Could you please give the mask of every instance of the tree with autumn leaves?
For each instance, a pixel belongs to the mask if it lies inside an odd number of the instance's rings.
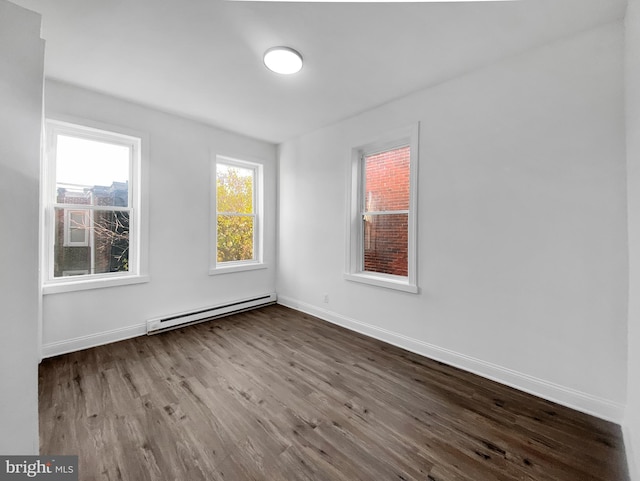
[[[253,177],[251,170],[219,163],[217,169],[216,201],[217,217],[217,262],[223,262],[249,260],[253,259],[254,234]]]

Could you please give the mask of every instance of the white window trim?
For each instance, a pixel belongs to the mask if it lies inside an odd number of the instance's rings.
[[[412,293],[419,293],[417,278],[417,242],[418,170],[419,122],[410,127],[390,132],[374,141],[353,148],[351,152],[351,160],[348,190],[347,248],[344,278],[351,281]],[[362,157],[373,154],[399,148],[404,146],[410,146],[410,172],[409,176],[410,190],[408,221],[408,273],[407,277],[364,271],[363,266],[364,259],[363,248],[364,236],[361,218],[364,195],[362,191],[364,174]]]
[[[84,269],[86,270],[67,270],[63,271],[63,276],[67,276],[84,275],[89,274],[88,270]]]
[[[148,134],[135,130],[71,116],[53,114],[45,118],[45,144],[41,170],[41,207],[43,214],[43,228],[42,289],[43,294],[53,294],[142,283],[149,282],[148,267],[149,235],[148,204]],[[114,137],[121,137],[124,146],[134,141],[137,160],[131,162],[128,194],[130,210],[133,214],[130,222],[130,250],[129,265],[136,267],[125,273],[109,273],[53,278],[53,266],[55,226],[54,211],[56,196],[55,161],[55,146],[54,137],[59,134],[65,134],[97,140],[106,140],[114,144]],[[67,207],[71,210],[82,210],[72,204],[58,207]],[[91,205],[79,207],[92,209]]]
[[[64,234],[63,245],[66,247],[85,247],[89,246],[89,229],[85,229],[83,233],[84,235],[84,240],[79,242],[71,240],[72,222],[71,217],[73,213],[81,212],[84,218],[82,226],[89,225],[89,211],[76,208],[64,208]],[[81,273],[81,270],[75,270],[73,272]]]
[[[213,154],[210,172],[210,258],[209,275],[215,275],[263,269],[269,267],[263,262],[264,238],[264,168],[262,162],[253,160],[241,160],[231,157]],[[218,163],[254,170],[253,202],[254,210],[254,258],[250,260],[224,262],[220,264],[217,260],[217,210],[217,167]]]

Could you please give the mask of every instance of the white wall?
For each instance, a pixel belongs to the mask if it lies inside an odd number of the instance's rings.
[[[281,302],[388,341],[608,419],[621,421],[626,395],[627,276],[623,72],[623,27],[617,22],[511,58],[282,144],[279,150],[279,252],[278,291]],[[376,134],[421,121],[419,172],[419,295],[410,294],[344,281],[347,174],[351,148],[376,138]],[[329,304],[322,304],[323,293],[329,293]]]
[[[640,481],[640,0],[630,0],[626,20],[626,81],[628,190],[629,226],[629,264],[630,268],[629,303],[629,332],[628,392],[625,425],[625,442],[632,479]]]
[[[148,135],[150,164],[149,189],[150,220],[149,283],[67,293],[47,294],[44,299],[43,340],[45,356],[143,333],[145,320],[275,291],[275,260],[276,150],[275,146],[121,100],[53,81],[46,81],[46,114],[78,117],[144,132]],[[209,276],[209,176],[211,155],[222,154],[246,160],[258,159],[265,161],[265,261],[270,268],[262,270]]]
[[[4,0],[0,0],[0,132],[0,225],[0,294],[1,298],[0,375],[0,454],[39,454],[37,389],[39,352],[38,337],[39,293],[38,255],[39,171],[44,53],[44,43],[40,37],[41,16]]]

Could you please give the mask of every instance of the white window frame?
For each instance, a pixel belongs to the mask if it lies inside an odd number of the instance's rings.
[[[410,127],[393,131],[381,136],[377,140],[354,147],[351,151],[351,158],[348,191],[347,247],[345,273],[344,278],[351,281],[413,293],[419,293],[417,274],[417,241],[418,169],[419,123]],[[410,155],[408,229],[408,276],[402,276],[372,272],[364,270],[364,225],[363,221],[365,196],[364,191],[365,174],[364,167],[364,160],[367,156],[407,146],[410,146]]]
[[[66,247],[85,247],[89,246],[89,229],[84,229],[83,233],[85,238],[81,241],[72,241],[72,236],[71,232],[73,228],[71,218],[74,213],[81,213],[84,217],[82,225],[86,226],[90,225],[90,220],[89,211],[71,208],[66,208],[64,211],[64,234],[63,245]]]
[[[75,276],[80,275],[85,275],[89,274],[89,270],[67,270],[63,271],[63,277]]]
[[[214,275],[268,268],[263,261],[264,231],[263,227],[264,211],[264,171],[263,162],[244,160],[222,155],[213,155],[211,164],[210,194],[210,258],[209,275]],[[254,219],[253,248],[253,259],[222,262],[217,262],[217,215],[230,215],[235,213],[217,212],[217,164],[221,164],[244,169],[248,169],[253,171],[253,214]]]
[[[45,146],[42,169],[42,203],[44,223],[42,284],[44,294],[51,294],[74,291],[148,282],[149,278],[147,273],[148,231],[148,205],[146,191],[146,180],[143,176],[147,169],[148,161],[144,147],[147,143],[147,135],[131,130],[87,120],[60,116],[45,119]],[[56,159],[57,139],[58,135],[63,135],[121,145],[129,147],[131,154],[128,191],[128,207],[124,208],[116,206],[103,207],[80,204],[57,204]],[[95,210],[124,210],[129,212],[129,271],[108,273],[80,275],[80,271],[72,271],[79,275],[54,277],[55,227],[55,208],[65,208],[64,243],[67,246],[77,245],[69,242],[69,235],[67,221],[67,211],[86,211],[90,220]],[[85,247],[91,243],[91,232],[87,232],[88,238]]]

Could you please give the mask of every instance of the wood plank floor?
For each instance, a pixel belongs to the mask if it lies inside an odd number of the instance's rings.
[[[183,481],[213,480],[240,481],[260,480],[473,481],[513,480],[540,481],[612,481],[628,479],[619,427],[360,335],[281,306],[272,306],[150,337],[142,337],[45,360],[40,367],[40,430],[42,454],[78,454],[80,480]]]

